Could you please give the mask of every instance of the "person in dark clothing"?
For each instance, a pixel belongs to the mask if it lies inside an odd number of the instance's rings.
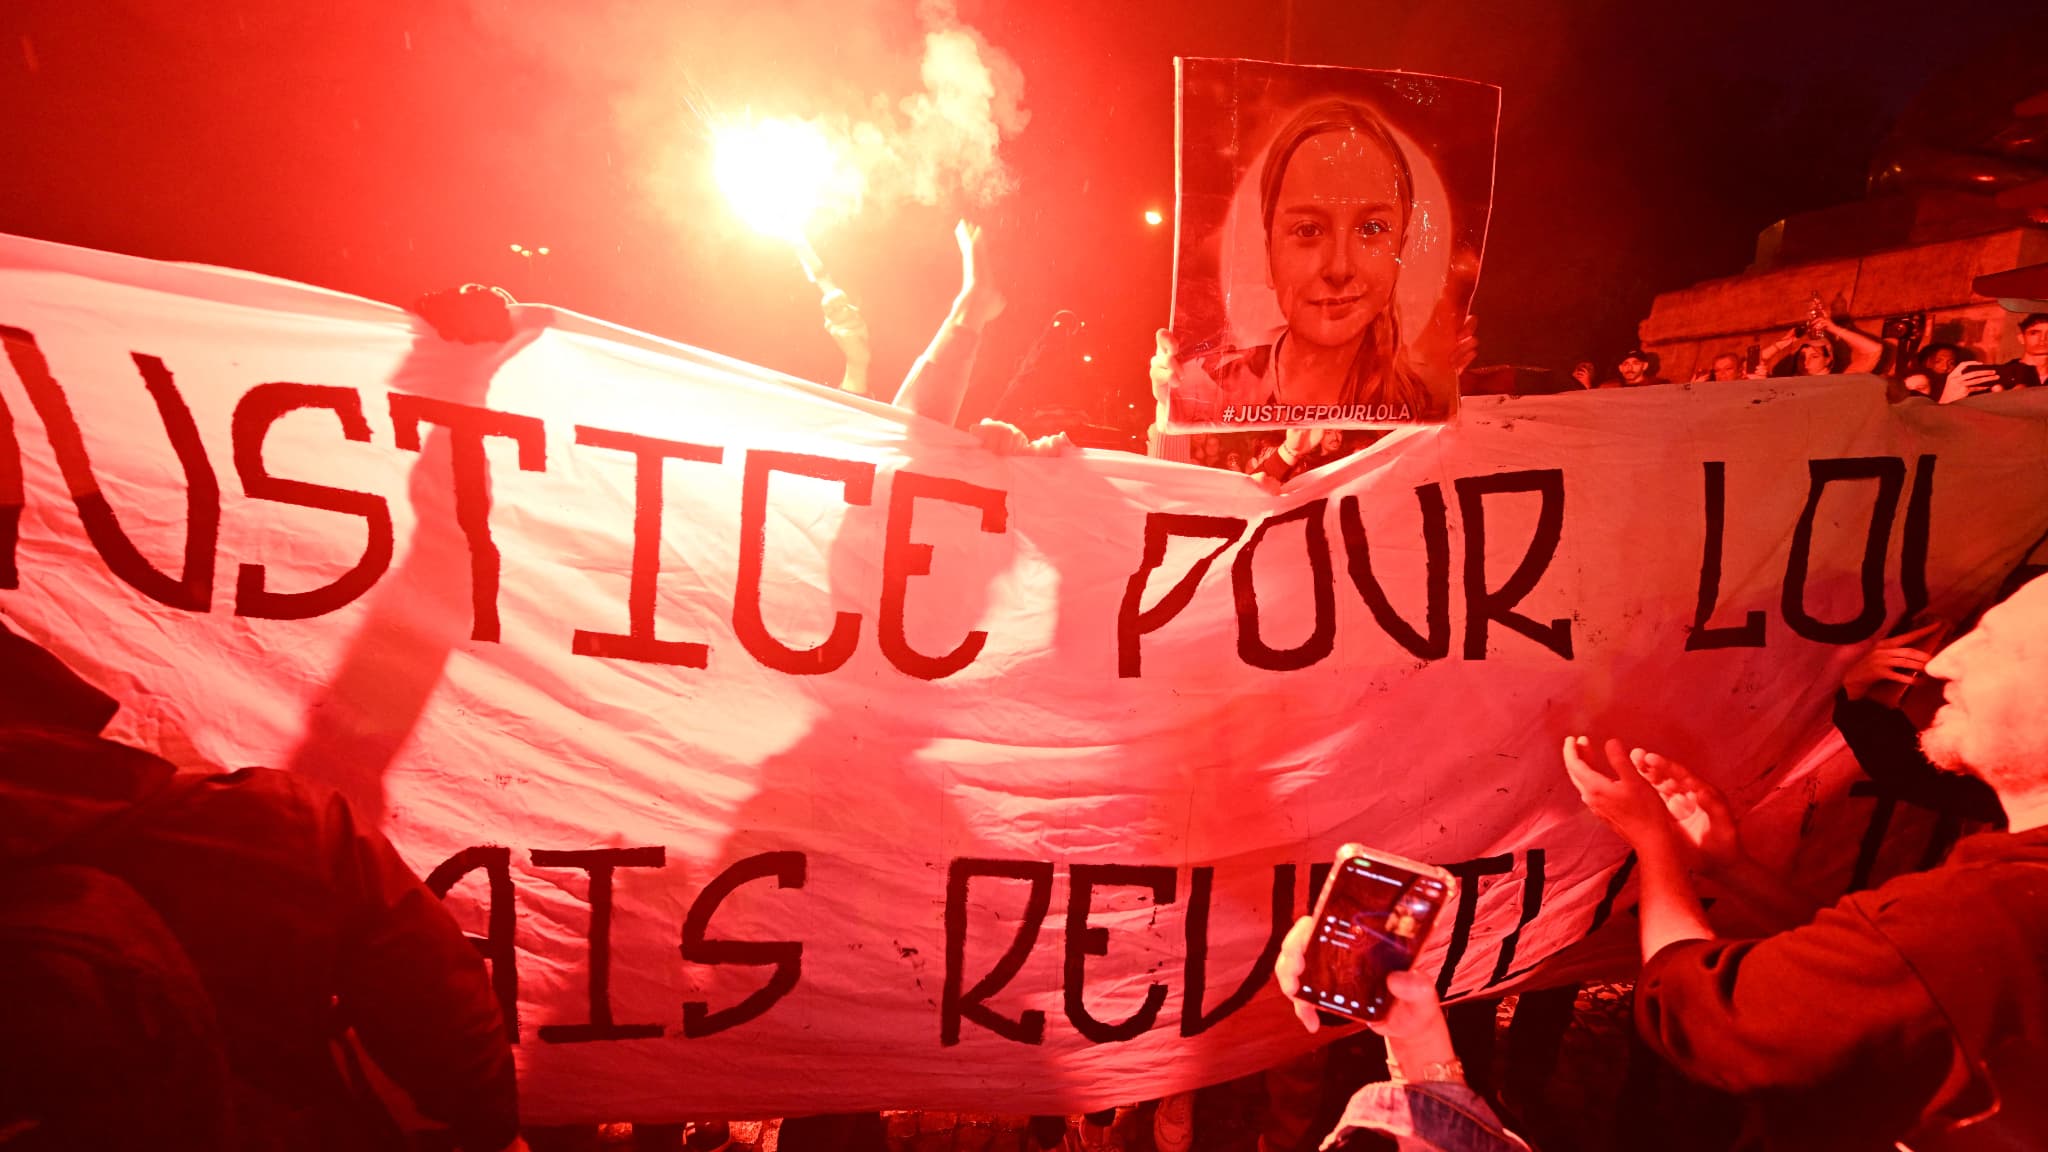
[[[6,870],[0,894],[0,1068],[0,1148],[10,1152],[165,1152],[172,1149],[236,1149],[233,1089],[212,1003],[179,944],[152,909],[126,884],[94,868],[53,865]]]
[[[1653,362],[1647,353],[1633,348],[1625,354],[1618,363],[1617,370],[1619,379],[1601,387],[1636,387],[1663,384],[1669,382],[1652,371]]]
[[[447,912],[376,830],[359,825],[343,797],[293,774],[261,768],[214,774],[182,772],[154,755],[100,737],[113,703],[40,649],[0,626],[0,870],[80,864],[125,882],[169,927],[211,1000],[235,1085],[236,1123],[245,1147],[356,1149],[404,1146],[389,1117],[337,1059],[349,1031],[425,1116],[449,1125],[464,1150],[518,1148],[517,1092],[510,1046],[483,962]]]
[[[1976,777],[1938,770],[1923,754],[1919,741],[1920,729],[1931,720],[1940,701],[1939,687],[1921,677],[1948,625],[1938,621],[1884,640],[1851,667],[1837,696],[1832,720],[1868,779],[1851,790],[1853,795],[1872,796],[1876,802],[1851,876],[1851,892],[1868,886],[1900,803],[1935,812],[1935,824],[1920,859],[1919,868],[1933,867],[1953,846],[1967,825],[2005,826],[2005,818],[1996,793]]]
[[[2037,387],[2048,382],[2048,312],[2034,312],[2021,317],[2017,326],[2021,349],[2021,355],[1995,368],[1978,361],[1963,361],[1951,371],[1940,393],[1941,403],[1950,403],[1984,391],[1996,391],[2013,382],[2017,387]],[[2011,380],[2001,375],[2001,368],[2013,373]]]
[[[1565,742],[1565,765],[1583,800],[1638,852],[1643,967],[1636,994],[1636,1028],[1653,1048],[1693,1078],[1751,1099],[1755,1133],[1766,1148],[1838,1149],[2042,1147],[2048,1137],[2048,1005],[2048,713],[2039,707],[2038,686],[2048,656],[2048,576],[2032,580],[1926,665],[1929,675],[1945,681],[1945,704],[1920,740],[1930,762],[1978,777],[1996,792],[2011,829],[1965,838],[1940,867],[1849,896],[1804,926],[1757,940],[1716,940],[1690,883],[1687,861],[1701,829],[1680,824],[1659,789],[1674,767],[1657,754],[1606,742],[1607,773],[1589,764],[1590,742],[1579,736]]]
[[[1832,719],[1866,775],[1902,800],[1963,820],[1994,825],[2004,825],[2005,817],[1996,793],[1980,779],[1939,770],[1921,753],[1918,729],[1908,714],[1870,698],[1855,699],[1839,692]]]

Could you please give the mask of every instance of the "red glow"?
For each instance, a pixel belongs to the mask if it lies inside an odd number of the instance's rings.
[[[836,150],[817,125],[790,119],[769,119],[751,123],[727,125],[716,130],[714,164],[717,181],[733,210],[752,227],[766,234],[793,241],[801,237],[826,206],[847,209],[858,200],[860,178],[841,162]]]

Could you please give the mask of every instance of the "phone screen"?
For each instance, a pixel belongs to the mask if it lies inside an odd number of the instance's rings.
[[[1364,857],[1351,856],[1335,869],[1326,888],[1306,954],[1300,996],[1324,1009],[1361,1020],[1378,1020],[1391,1003],[1385,985],[1386,974],[1411,968],[1448,894],[1444,881]]]

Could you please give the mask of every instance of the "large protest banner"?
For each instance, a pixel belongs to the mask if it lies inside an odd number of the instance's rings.
[[[1630,904],[1623,846],[1581,809],[1557,762],[1566,733],[1614,733],[1688,761],[1750,806],[1815,755],[1842,668],[1905,613],[1963,614],[2048,530],[2048,397],[2014,393],[1950,408],[1887,405],[1875,378],[1750,382],[1467,403],[1458,424],[1409,431],[1274,494],[1244,476],[1110,453],[1055,459],[994,457],[967,435],[762,369],[535,308],[506,346],[449,346],[396,308],[257,277],[4,238],[0,259],[0,614],[124,701],[111,733],[190,765],[278,764],[333,782],[373,813],[484,946],[516,1035],[528,1118],[539,1123],[890,1107],[1062,1112],[1143,1098],[1265,1067],[1309,1045],[1265,975],[1279,930],[1305,905],[1337,845],[1352,839],[1453,868],[1465,892],[1425,961],[1453,996],[1502,989]]]

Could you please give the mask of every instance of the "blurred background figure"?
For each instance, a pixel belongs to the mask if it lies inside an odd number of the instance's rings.
[[[1907,392],[1932,398],[1938,394],[1947,377],[1964,357],[1963,349],[1953,343],[1939,342],[1924,346],[1915,357],[1912,370],[1903,376],[1902,383]]]

